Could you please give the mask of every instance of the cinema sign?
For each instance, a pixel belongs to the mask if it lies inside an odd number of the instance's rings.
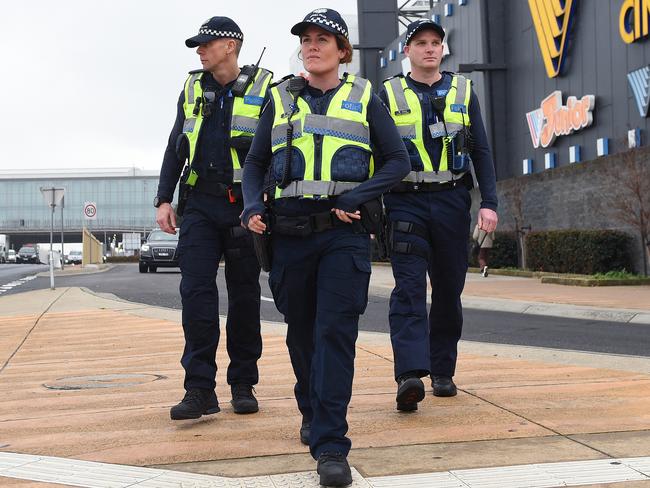
[[[623,0],[619,14],[619,29],[620,35],[623,41],[628,44],[632,43],[646,36],[650,33],[649,27],[650,13],[650,0]]]
[[[545,148],[553,144],[557,136],[569,135],[591,125],[593,121],[593,111],[595,104],[595,95],[586,95],[579,99],[573,96],[568,97],[566,105],[562,105],[562,92],[558,90],[552,93],[541,102],[540,107],[526,114],[533,145],[536,149],[540,147]]]

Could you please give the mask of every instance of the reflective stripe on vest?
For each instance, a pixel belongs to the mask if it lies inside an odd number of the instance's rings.
[[[419,183],[441,183],[448,182],[454,179],[458,179],[459,175],[455,175],[449,171],[428,172],[426,171],[411,171],[403,180],[404,182]]]
[[[265,94],[272,77],[270,72],[262,68],[258,68],[253,82],[249,85],[243,97],[233,97],[233,104],[230,129],[230,139],[238,137],[252,137],[256,131]],[[203,95],[201,80],[204,72],[190,74],[186,81],[184,90],[185,100],[183,107],[185,118],[183,126],[183,132],[188,139],[189,147],[189,160],[191,166],[196,154],[196,146],[203,121],[201,110],[196,116],[194,112],[197,99]],[[231,146],[230,153],[233,170],[233,182],[240,182],[242,173],[238,152]],[[197,179],[194,175],[188,183],[193,187]],[[196,171],[192,170],[192,174],[196,175]]]
[[[261,110],[267,88],[271,80],[272,74],[268,71],[262,68],[258,68],[253,82],[250,84],[243,97],[234,97],[231,124],[230,138],[242,137],[251,137],[255,134],[259,120]],[[234,170],[241,170],[241,166],[244,162],[239,160],[239,155],[235,149],[231,147],[230,150],[232,162]],[[241,171],[235,171],[239,176],[234,176],[233,182],[241,182]]]
[[[434,182],[451,181],[453,175],[448,173],[446,141],[450,140],[445,135],[445,126],[450,137],[463,128],[471,125],[468,109],[471,92],[471,81],[460,75],[453,75],[450,89],[445,98],[445,108],[443,113],[445,125],[442,121],[432,124],[428,128],[433,138],[442,138],[442,147],[440,161],[438,167],[439,172],[433,171],[435,166],[424,145],[424,117],[419,97],[407,84],[405,78],[401,76],[392,78],[383,82],[388,96],[390,114],[396,124],[399,133],[402,139],[410,140],[417,150],[424,167],[424,171],[413,172],[403,181],[413,181],[413,178],[425,178],[427,182]],[[438,176],[442,173],[451,175],[446,180],[440,180]],[[417,180],[423,183],[425,180]]]
[[[301,181],[293,181],[286,189],[276,189],[276,198],[300,196],[310,198],[338,195],[358,186],[359,182],[349,182],[335,181],[332,176],[332,162],[338,150],[351,147],[367,153],[369,161],[365,179],[369,178],[374,171],[370,146],[369,129],[367,119],[367,108],[372,95],[372,89],[369,81],[349,74],[345,81],[332,97],[326,111],[326,115],[313,114],[306,100],[299,96],[296,102],[287,90],[289,81],[286,80],[270,90],[275,113],[271,136],[272,151],[274,155],[287,147],[288,118],[294,108],[297,109],[291,117],[293,127],[292,148],[300,152],[305,163]],[[322,136],[321,142],[316,142],[316,136]],[[318,152],[320,148],[320,158],[316,161]]]
[[[280,193],[280,197],[292,197],[308,195],[328,195],[333,196],[342,194],[355,188],[361,184],[356,182],[319,181],[292,181],[286,188],[279,190]]]

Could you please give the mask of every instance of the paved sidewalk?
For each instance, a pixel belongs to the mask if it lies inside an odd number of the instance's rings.
[[[182,397],[182,370],[178,361],[183,342],[180,312],[98,296],[78,288],[58,288],[0,297],[0,486],[63,486],[51,483],[92,478],[85,486],[127,486],[87,472],[95,467],[78,461],[106,462],[99,472],[113,472],[112,464],[157,468],[162,471],[134,471],[149,481],[131,481],[128,486],[314,486],[314,462],[297,438],[300,419],[292,394],[293,377],[284,341],[285,325],[264,323],[264,352],[260,364],[261,383],[256,387],[261,407],[259,414],[242,416],[233,414],[223,376],[219,372],[217,392],[223,412],[194,421],[171,423],[168,409]],[[643,467],[650,454],[650,359],[487,344],[462,343],[457,378],[460,394],[452,399],[428,396],[415,414],[405,414],[395,411],[392,355],[387,334],[361,333],[358,341],[355,383],[349,412],[350,436],[354,444],[349,460],[358,472],[354,486],[551,486],[545,473],[546,485],[502,483],[514,468],[494,472],[483,468],[523,465],[538,473],[589,466],[592,482],[571,481],[582,486],[607,486],[605,480],[630,481],[615,486],[644,486],[650,478],[650,468]],[[551,302],[556,298],[520,285],[510,288],[519,297]],[[470,276],[466,291],[488,289],[490,277],[475,284]],[[614,466],[620,477],[596,478],[593,473]],[[591,464],[544,465],[591,460],[604,464],[596,470]],[[634,309],[631,299],[613,293],[608,304],[619,300]],[[391,288],[375,271],[372,286]],[[415,478],[382,478],[422,473],[420,485]],[[226,352],[220,346],[218,364],[225,368]],[[499,294],[511,280],[498,280]],[[257,477],[247,485],[237,477]],[[196,473],[182,478],[168,472]],[[10,453],[35,456],[26,460]],[[66,462],[76,462],[76,472]],[[570,289],[567,294],[584,292]]]
[[[468,273],[463,294],[463,307],[469,308],[565,317],[650,324],[650,286],[614,286],[590,287],[544,284],[537,278],[516,277],[492,275],[485,278],[477,273]],[[388,297],[394,286],[394,281],[390,266],[373,264],[371,284],[374,293]]]

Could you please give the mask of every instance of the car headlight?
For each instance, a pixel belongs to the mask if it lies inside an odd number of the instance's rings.
[[[148,244],[145,244],[141,246],[141,252],[145,252],[149,251],[150,247]]]

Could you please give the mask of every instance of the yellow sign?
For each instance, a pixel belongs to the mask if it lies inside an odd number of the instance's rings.
[[[650,0],[625,0],[622,5],[619,15],[619,29],[621,38],[624,42],[629,44],[639,39],[648,35],[649,31]]]
[[[546,71],[549,78],[554,78],[560,74],[566,50],[568,33],[571,25],[571,16],[573,9],[573,0],[528,0],[529,5]]]

